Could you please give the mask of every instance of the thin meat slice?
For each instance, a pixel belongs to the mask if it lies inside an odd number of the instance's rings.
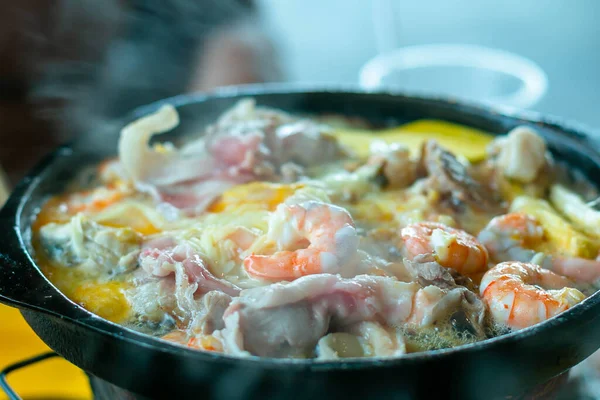
[[[173,238],[166,236],[152,238],[143,245],[137,261],[141,267],[135,272],[134,287],[127,291],[126,295],[137,314],[154,321],[158,321],[168,316],[174,317],[181,324],[188,324],[193,333],[208,333],[223,327],[223,314],[233,296],[237,296],[241,289],[228,281],[214,277],[202,257],[187,244],[177,244]]]
[[[288,180],[296,174],[302,173],[302,166],[336,160],[348,155],[335,138],[327,133],[327,129],[308,120],[298,121],[283,113],[256,108],[253,102],[244,101],[222,116],[217,123],[206,130],[206,135],[179,149],[170,144],[150,146],[149,141],[154,136],[178,126],[178,116],[174,107],[167,104],[154,113],[138,120],[125,127],[122,131],[119,146],[120,163],[125,174],[135,182],[138,189],[151,194],[157,201],[168,203],[191,214],[201,214],[219,195],[232,186],[258,180],[268,180],[273,181]]]
[[[202,296],[202,306],[200,311],[195,314],[190,326],[192,332],[198,334],[208,335],[213,333],[216,330],[220,330],[224,328],[224,324],[223,317],[226,310],[232,300],[231,296],[225,293],[218,291],[211,291]]]
[[[236,184],[244,183],[254,180],[272,177],[272,168],[265,164],[261,155],[262,132],[251,132],[242,136],[234,134],[225,134],[206,143],[204,137],[180,150],[171,145],[149,146],[152,136],[174,128],[180,123],[174,106],[166,105],[154,113],[138,120],[125,127],[122,132],[119,144],[119,158],[125,172],[136,184],[138,189],[152,194],[157,200],[167,202],[179,208],[201,212],[223,191]]]
[[[220,339],[226,353],[242,356],[255,355],[267,357],[313,357],[320,339],[327,334],[338,332],[354,333],[358,324],[365,322],[377,323],[391,335],[396,328],[407,324],[418,327],[439,326],[448,322],[459,324],[461,329],[472,335],[482,335],[483,311],[481,304],[474,301],[476,295],[457,284],[443,288],[433,285],[422,287],[416,282],[401,282],[391,277],[361,275],[348,279],[343,278],[338,275],[320,274],[302,277],[290,283],[279,283],[268,286],[245,290],[231,302],[224,315],[225,328],[213,334]],[[402,342],[395,339],[398,353],[381,351],[383,355],[398,354],[402,351]]]
[[[187,245],[183,244],[174,247],[160,248],[144,248],[139,257],[139,262],[141,266],[147,273],[157,277],[165,277],[173,274],[179,279],[178,272],[185,276],[190,284],[193,284],[195,289],[192,294],[198,294],[205,293],[215,290],[225,293],[231,296],[237,296],[241,289],[226,280],[217,278],[211,273],[202,257]]]
[[[405,322],[410,318],[412,311],[412,300],[419,289],[418,284],[400,282],[391,278],[362,275],[352,279],[344,279],[336,275],[323,274],[306,276],[286,285],[281,283],[242,291],[240,297],[234,299],[224,314],[225,329],[217,333],[220,337],[227,353],[242,355],[256,355],[270,357],[312,357],[318,342],[330,329],[338,329],[364,321],[377,321],[385,325],[392,325]]]
[[[119,159],[128,176],[137,182],[162,188],[197,180],[203,180],[218,176],[235,180],[242,176],[248,175],[259,161],[260,148],[263,137],[262,132],[251,132],[243,136],[232,134],[225,134],[207,143],[203,137],[180,150],[169,144],[151,147],[149,143],[153,136],[175,128],[179,123],[179,118],[174,106],[166,105],[157,111],[126,126],[122,131],[119,144]]]

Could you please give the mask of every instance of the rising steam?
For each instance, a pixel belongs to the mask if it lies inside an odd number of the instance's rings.
[[[62,0],[56,5],[53,26],[47,39],[46,49],[54,58],[39,65],[39,79],[31,93],[31,98],[41,105],[45,117],[56,120],[70,137],[85,135],[91,150],[109,146],[114,150],[114,141],[103,139],[105,134],[118,130],[117,119],[135,107],[184,92],[193,74],[191,70],[206,39],[218,29],[231,25],[251,16],[250,9],[245,2],[238,0],[133,0],[128,2],[121,0]]]

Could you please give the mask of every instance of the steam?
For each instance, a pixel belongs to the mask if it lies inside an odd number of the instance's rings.
[[[55,25],[49,35],[47,47],[50,53],[57,55],[59,59],[41,64],[40,78],[31,92],[31,100],[43,105],[44,117],[55,120],[70,137],[85,135],[88,140],[81,142],[91,150],[99,151],[108,146],[114,151],[116,140],[111,137],[120,126],[119,118],[135,107],[184,92],[193,74],[192,68],[206,39],[220,28],[234,24],[250,15],[248,7],[241,0],[132,0],[128,2],[121,0],[61,0],[56,6]]]

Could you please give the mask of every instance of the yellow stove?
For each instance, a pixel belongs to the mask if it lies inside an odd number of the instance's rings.
[[[11,373],[8,377],[8,382],[12,387],[24,400],[31,399],[61,399],[76,400],[92,399],[91,390],[86,376],[82,370],[61,358],[57,357],[23,368]],[[28,358],[50,351],[48,347],[41,341],[27,324],[18,310],[0,305],[0,371],[10,365]],[[9,399],[6,395],[0,391],[0,400]]]

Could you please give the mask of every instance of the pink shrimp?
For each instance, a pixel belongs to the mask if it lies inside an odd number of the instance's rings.
[[[402,229],[401,234],[408,257],[411,259],[418,255],[425,254],[432,254],[440,265],[448,268],[452,268],[461,273],[470,274],[482,271],[487,268],[488,254],[484,246],[479,243],[476,238],[461,230],[452,228],[439,223],[429,222],[420,222],[408,226]]]
[[[487,248],[493,261],[497,262],[508,261],[513,261],[530,262],[537,253],[529,248],[541,242],[544,236],[544,230],[538,221],[532,217],[522,213],[510,213],[493,218],[478,236],[478,240]]]
[[[272,280],[285,280],[290,281],[306,275],[322,273],[336,273],[340,271],[341,267],[357,253],[358,243],[358,237],[352,217],[345,209],[333,205],[315,201],[310,201],[294,205],[280,204],[272,216],[267,236],[276,242],[278,251],[271,255],[252,254],[244,259],[244,267],[249,274],[255,277]]]
[[[168,333],[161,337],[161,339],[177,344],[188,347],[198,349],[209,351],[221,352],[223,351],[221,343],[211,335],[195,334],[185,331],[177,329]]]
[[[532,217],[522,213],[510,213],[496,217],[480,232],[478,239],[488,250],[492,259],[496,262],[515,261],[533,263],[580,282],[595,283],[600,277],[600,260],[595,260],[576,257],[566,257],[538,252],[531,248],[544,241],[544,230],[539,221]]]
[[[497,324],[519,329],[539,323],[566,310],[584,299],[585,295],[578,290],[571,287],[574,283],[566,278],[533,264],[518,262],[505,262],[497,265],[485,273],[480,284],[480,295],[488,306],[492,316]]]

